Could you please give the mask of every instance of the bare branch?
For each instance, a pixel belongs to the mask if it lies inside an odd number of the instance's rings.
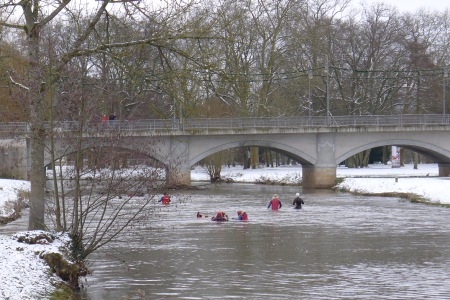
[[[95,26],[98,22],[103,14],[106,10],[106,6],[111,2],[108,0],[104,0],[101,6],[98,10],[94,17],[86,28],[86,29],[78,38],[74,44],[73,48],[76,49],[72,51],[72,53],[76,53],[80,50],[78,50],[86,39],[87,39],[89,35],[95,28]],[[63,67],[69,62],[71,58],[78,56],[76,55],[72,55],[69,53],[62,57],[62,59],[60,65],[58,69],[62,68]],[[80,56],[82,55],[77,55]]]
[[[45,25],[56,17],[71,1],[72,0],[63,0],[57,8],[50,14],[42,20],[41,19],[40,26],[45,26]]]
[[[4,27],[16,29],[25,30],[25,26],[23,25],[16,24],[4,22],[0,22],[0,27]]]
[[[9,2],[1,5],[0,6],[0,11],[2,12],[0,15],[2,16],[2,20],[0,20],[0,27],[4,27],[16,29],[25,30],[25,26],[12,22],[8,22],[8,21],[10,17],[15,15],[15,8],[19,5],[13,2]]]
[[[146,39],[132,41],[120,43],[116,43],[104,44],[92,49],[77,49],[71,52],[67,53],[64,59],[70,60],[71,58],[89,55],[89,54],[98,53],[109,49],[130,47],[140,45],[152,45],[156,47],[165,48],[169,48],[162,43],[160,42],[164,42],[178,40],[187,40],[192,39],[199,40],[203,39],[208,40],[218,38],[195,36],[183,36],[181,37],[166,37]],[[188,55],[184,53],[178,49],[170,48],[174,52],[186,56]]]
[[[13,79],[11,75],[10,74],[9,78],[12,84],[19,87],[20,88],[24,90],[27,90],[28,92],[29,89],[30,88],[22,84],[17,82]]]

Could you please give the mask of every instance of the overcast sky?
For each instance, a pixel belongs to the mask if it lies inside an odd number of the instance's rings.
[[[401,12],[409,12],[413,13],[422,8],[433,10],[443,11],[446,9],[450,9],[450,0],[352,0],[355,4],[365,3],[369,3],[367,4],[381,2],[397,7]]]

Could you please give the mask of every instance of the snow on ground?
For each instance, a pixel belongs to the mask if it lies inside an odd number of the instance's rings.
[[[0,260],[1,264],[0,273],[0,299],[17,300],[47,299],[49,294],[56,288],[52,283],[62,281],[58,277],[52,274],[49,267],[43,260],[39,258],[39,254],[45,252],[59,252],[59,248],[62,247],[67,240],[55,239],[53,243],[45,244],[33,244],[21,243],[17,241],[17,237],[12,236],[0,235]],[[21,190],[26,192],[30,190],[30,185],[29,181],[0,179],[0,217],[8,217],[14,214],[14,204],[18,197],[18,194]],[[39,231],[17,233],[21,235],[34,234],[38,234]]]
[[[450,204],[449,189],[450,191],[450,177],[438,177],[438,164],[422,164],[414,171],[412,164],[399,168],[393,168],[383,165],[370,165],[369,168],[353,169],[342,167],[337,167],[337,177],[346,179],[337,186],[354,192],[373,193],[412,193],[424,197],[430,201]],[[49,245],[30,245],[18,242],[9,236],[0,235],[0,259],[2,267],[0,269],[0,299],[18,300],[27,299],[42,299],[44,294],[48,295],[54,288],[50,283],[57,279],[49,273],[49,267],[34,253],[42,251],[56,251],[60,245],[57,241]],[[252,182],[272,180],[276,182],[297,183],[301,180],[301,166],[288,166],[284,167],[251,169],[245,170],[240,167],[228,168],[224,167],[221,174],[223,178],[230,178],[237,182]],[[25,181],[0,179],[0,216],[11,212],[5,208],[9,202],[16,200],[18,190],[30,190],[29,182]],[[191,172],[191,180],[196,181],[208,181],[209,177],[203,168],[197,167]]]
[[[0,276],[0,299],[17,300],[48,299],[48,296],[55,288],[52,283],[63,281],[50,272],[50,268],[43,260],[39,258],[39,253],[47,252],[51,253],[55,252],[59,252],[59,248],[64,245],[63,240],[56,239],[53,243],[47,244],[35,244],[19,243],[16,238],[10,236],[0,235],[0,259],[1,263]],[[30,234],[36,234],[38,231],[34,231]],[[20,234],[26,235],[25,232]]]
[[[300,164],[295,166],[269,167],[264,167],[253,169],[249,169],[243,170],[242,166],[230,167],[223,167],[221,173],[222,178],[230,178],[237,182],[254,182],[263,179],[270,179],[276,181],[286,180],[285,183],[297,183],[301,180],[302,168]],[[412,165],[406,165],[400,168],[393,168],[388,165],[375,164],[365,168],[353,169],[342,167],[337,168],[337,178],[358,177],[409,177],[438,176],[438,164],[422,164],[418,165],[418,169],[414,170]],[[191,173],[191,179],[194,181],[209,181],[209,176],[204,168],[197,166]]]
[[[450,188],[450,177],[446,178],[399,178],[397,183],[394,178],[367,178],[363,180],[359,178],[348,178],[337,187],[353,192],[375,194],[392,193],[416,194],[430,202],[444,204],[450,204],[450,193],[448,192]]]
[[[414,169],[412,164],[406,165],[400,168],[393,168],[389,165],[375,164],[367,168],[351,169],[344,167],[337,167],[337,177],[346,179],[336,187],[355,192],[374,194],[389,193],[408,193],[415,194],[430,201],[445,204],[450,204],[450,197],[448,192],[450,189],[450,177],[438,177],[438,164],[419,164],[418,169]],[[280,183],[293,184],[300,182],[302,170],[300,165],[292,166],[268,168],[262,168],[243,170],[241,166],[235,167],[223,167],[221,173],[222,178],[226,179],[229,178],[236,182],[248,182],[265,181],[269,179]],[[209,177],[204,168],[198,167],[191,172],[191,179],[195,181],[208,181]]]
[[[18,180],[0,179],[0,217],[5,216],[5,217],[14,214],[14,204],[17,199],[18,191],[30,191],[30,185],[29,181]]]

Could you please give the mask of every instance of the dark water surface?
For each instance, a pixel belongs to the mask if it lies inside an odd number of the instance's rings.
[[[256,185],[233,184],[229,185],[211,186],[206,190],[182,192],[173,195],[173,203],[166,208],[157,202],[154,216],[136,228],[120,242],[112,244],[90,257],[89,266],[94,272],[86,278],[81,299],[330,299],[450,299],[450,209],[409,203],[395,198],[365,197],[327,191],[304,192],[305,205],[303,210],[294,210],[291,205],[297,188]],[[224,224],[194,217],[197,211],[212,214],[221,209],[234,218],[238,209],[245,210],[249,216],[249,222],[229,221]],[[267,203],[273,193],[278,193],[284,206],[279,212],[266,210]]]

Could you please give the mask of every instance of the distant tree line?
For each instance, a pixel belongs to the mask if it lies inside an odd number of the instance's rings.
[[[350,115],[428,113],[442,113],[445,75],[449,61],[449,11],[419,11],[414,14],[398,12],[397,8],[382,3],[351,8],[348,1],[322,0],[302,1],[288,0],[270,1],[226,1],[200,2],[185,7],[174,16],[162,13],[163,8],[150,10],[144,1],[132,4],[126,2],[111,4],[98,16],[94,27],[76,50],[71,49],[79,37],[80,32],[98,10],[82,10],[70,15],[76,9],[67,7],[57,16],[39,29],[39,62],[46,89],[52,91],[51,99],[54,115],[63,120],[78,120],[81,114],[88,118],[115,112],[121,119],[150,118],[233,117],[291,116],[326,115],[328,94],[330,115]],[[31,113],[27,107],[18,105],[24,96],[25,77],[29,74],[28,60],[26,56],[26,36],[5,25],[11,17],[4,8],[1,18],[0,70],[1,121],[28,120]],[[88,98],[89,108],[80,108],[80,97]],[[14,1],[6,1],[5,7],[11,7]],[[49,119],[48,110],[42,117]],[[143,13],[131,16],[132,11]],[[61,60],[67,60],[61,67]]]

